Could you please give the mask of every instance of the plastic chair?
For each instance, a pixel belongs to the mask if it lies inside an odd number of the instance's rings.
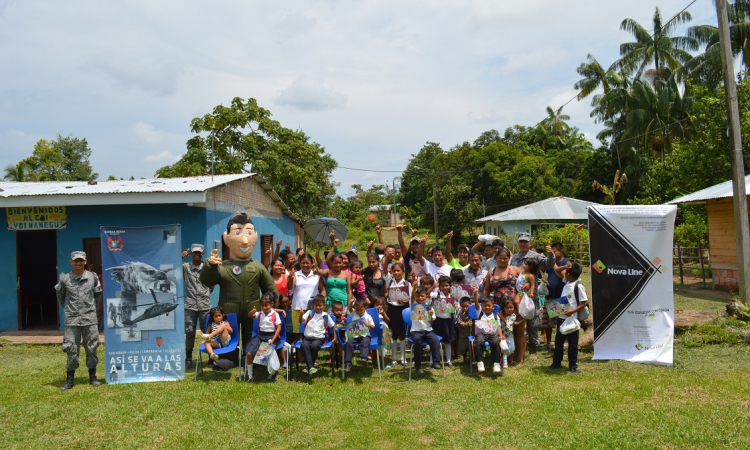
[[[333,344],[332,335],[333,331],[326,327],[326,339],[322,345],[321,350],[326,349],[331,349],[331,363],[332,377],[335,377],[335,356],[333,352]],[[299,372],[299,366],[298,361],[296,357],[296,353],[301,347],[302,343],[302,339],[295,342],[292,346],[293,351],[292,356],[295,360],[295,369]],[[304,337],[304,332],[306,327],[306,323],[300,323],[300,335]]]
[[[239,347],[239,340],[240,334],[236,313],[227,314],[227,321],[232,328],[233,331],[230,336],[230,342],[225,348],[214,348],[213,352],[218,355],[230,353],[236,351]],[[199,346],[198,360],[196,367],[194,381],[197,381],[197,378],[199,367],[203,375],[202,360],[202,353],[208,354],[204,343]],[[203,330],[207,330],[211,319],[210,315],[207,315]],[[240,369],[239,377],[241,377],[241,367]]]
[[[39,306],[41,322],[44,323],[43,314],[42,302],[38,300],[30,300],[26,291],[20,289],[21,297],[21,306],[25,311],[25,320],[24,325],[28,325],[28,319],[29,311],[32,307]]]
[[[468,337],[470,348],[470,353],[469,351],[470,361],[470,376],[473,376],[473,372],[474,352],[473,341],[475,340],[475,336],[470,336]],[[475,305],[470,305],[468,310],[468,314],[471,319],[475,321],[477,316]],[[493,313],[498,314],[500,309],[499,305],[495,304],[493,308]],[[504,376],[504,368],[501,363],[501,375],[499,376]],[[488,349],[490,345],[489,342],[485,342],[485,345]],[[502,360],[502,354],[501,357]]]
[[[402,311],[402,316],[405,324],[406,330],[405,332],[407,340],[411,346],[410,349],[409,378],[409,381],[411,381],[411,374],[413,365],[414,349],[414,342],[409,333],[412,325],[411,314],[412,311],[411,308],[407,308]],[[442,337],[436,335],[440,342],[441,346],[441,363],[443,376],[445,379],[445,367],[443,357],[443,348],[447,345],[451,345],[444,343]],[[428,344],[423,341],[423,348]],[[422,349],[418,350],[422,352]]]
[[[279,336],[279,342],[275,349],[276,351],[281,350],[285,352],[287,364],[286,371],[286,378],[288,382],[290,378],[290,368],[289,357],[291,348],[291,344],[286,342],[286,327],[283,322],[281,325],[281,330]],[[258,320],[256,317],[253,321],[253,325],[251,338],[256,336],[258,333]],[[249,371],[243,370],[240,376],[240,381],[244,380],[244,375]],[[241,353],[241,359],[247,357],[243,349]],[[245,360],[245,365],[241,366],[245,369],[249,362]]]
[[[382,329],[380,326],[380,320],[377,308],[370,308],[365,311],[373,318],[374,328],[370,332],[371,340],[369,350],[376,350],[376,354],[382,342]],[[345,379],[346,372],[343,370],[345,354],[344,348],[346,333],[346,326],[338,328],[338,344],[342,351],[342,380]],[[382,380],[380,359],[378,356],[377,361],[379,379]],[[347,325],[352,321],[351,314],[347,314],[346,325]],[[359,345],[355,345],[354,350],[359,350]]]

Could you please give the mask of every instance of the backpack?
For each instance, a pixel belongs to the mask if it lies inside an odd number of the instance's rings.
[[[579,322],[583,323],[590,315],[590,310],[588,305],[582,309],[577,312],[577,318]],[[578,286],[580,285],[580,280],[576,280],[573,287],[574,291],[574,295],[576,300],[577,305],[580,305],[579,294]]]

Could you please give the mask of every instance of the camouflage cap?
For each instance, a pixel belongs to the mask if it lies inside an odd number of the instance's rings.
[[[523,233],[519,233],[517,240],[520,241],[529,241],[529,243],[532,239],[530,234],[525,232],[521,232]]]
[[[71,253],[71,255],[70,259],[72,260],[81,259],[86,260],[87,258],[86,253],[82,251],[75,251]]]
[[[195,252],[204,253],[204,246],[201,244],[192,244],[191,247],[191,253]]]

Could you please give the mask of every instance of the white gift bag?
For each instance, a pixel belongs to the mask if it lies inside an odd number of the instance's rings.
[[[502,341],[501,339],[500,345],[501,353],[504,355],[510,355],[511,353],[507,341],[507,339],[503,339]]]
[[[529,320],[534,318],[535,314],[535,306],[533,302],[529,296],[525,293],[524,293],[521,301],[519,307],[519,313],[522,318]]]
[[[564,321],[559,327],[559,331],[564,335],[567,335],[580,330],[580,323],[576,317],[576,315],[572,315],[567,317]]]

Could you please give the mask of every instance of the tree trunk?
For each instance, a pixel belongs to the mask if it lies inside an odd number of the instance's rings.
[[[584,334],[579,338],[579,348],[583,348],[587,347],[592,346],[594,341],[593,328],[593,323],[592,314],[581,324],[581,328],[584,330]]]

